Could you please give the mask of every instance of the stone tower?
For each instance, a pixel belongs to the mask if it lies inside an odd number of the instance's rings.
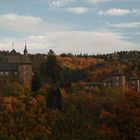
[[[22,57],[20,62],[19,65],[18,69],[19,73],[19,78],[21,83],[25,83],[25,82],[29,84],[30,86],[31,82],[33,73],[32,68],[32,63],[31,63],[28,55],[27,46],[25,42],[25,46],[23,54],[24,52],[24,55]]]
[[[124,88],[125,86],[125,75],[120,71],[122,70],[118,69],[117,70],[116,69],[114,73],[113,71],[112,78],[112,86],[115,87],[119,87]]]

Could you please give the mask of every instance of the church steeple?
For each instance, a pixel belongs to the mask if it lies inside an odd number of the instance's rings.
[[[27,48],[27,44],[25,39],[25,46],[24,50],[24,54],[26,57],[28,53]]]

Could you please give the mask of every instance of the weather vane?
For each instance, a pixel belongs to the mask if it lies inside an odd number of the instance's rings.
[[[12,46],[14,50],[14,42],[12,42]]]
[[[27,43],[25,39],[25,46],[27,46]]]

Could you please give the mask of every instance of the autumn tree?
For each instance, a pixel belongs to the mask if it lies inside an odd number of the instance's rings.
[[[3,94],[5,96],[19,96],[24,94],[24,90],[23,86],[17,83],[13,83],[6,85],[4,89]]]

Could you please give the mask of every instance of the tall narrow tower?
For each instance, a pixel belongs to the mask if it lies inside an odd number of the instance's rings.
[[[27,56],[28,55],[27,46],[26,39],[25,42],[24,55]]]
[[[22,57],[18,68],[19,72],[19,78],[21,83],[28,83],[30,86],[33,73],[32,68],[32,63],[31,62],[28,54],[26,40],[25,42],[25,47],[23,52],[24,52],[23,56]]]

